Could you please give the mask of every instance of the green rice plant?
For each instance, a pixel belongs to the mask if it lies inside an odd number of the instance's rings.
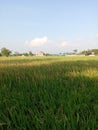
[[[98,130],[98,57],[9,57],[7,58],[0,58],[0,129],[15,130]]]

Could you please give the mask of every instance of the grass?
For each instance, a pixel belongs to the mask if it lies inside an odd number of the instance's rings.
[[[98,130],[98,57],[40,57],[10,57],[8,58],[0,58],[0,130],[10,130]]]

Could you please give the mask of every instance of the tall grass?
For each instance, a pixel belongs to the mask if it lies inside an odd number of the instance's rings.
[[[0,129],[11,130],[97,130],[98,128],[98,57],[69,57],[50,57],[38,58],[34,57],[24,58],[26,57],[21,58],[10,58],[0,59]]]

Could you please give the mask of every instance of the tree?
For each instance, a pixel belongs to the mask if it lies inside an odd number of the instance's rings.
[[[22,55],[18,52],[14,52],[13,56],[19,56]]]
[[[29,56],[32,56],[33,55],[31,51],[29,51]]]
[[[23,56],[28,56],[30,54],[26,53],[23,53]]]
[[[7,56],[8,57],[11,53],[12,52],[8,49],[4,47],[4,48],[1,49],[1,55],[3,56]]]
[[[76,54],[78,50],[76,49],[72,51],[75,53],[73,54]]]
[[[80,53],[80,54],[89,55],[93,53],[96,55],[98,55],[98,49],[92,49],[88,50],[85,50],[81,52]]]

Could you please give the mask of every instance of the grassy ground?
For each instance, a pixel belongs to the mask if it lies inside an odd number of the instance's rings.
[[[5,130],[98,130],[98,57],[16,57],[18,58],[13,57],[3,58],[0,58],[0,130],[4,129]]]

